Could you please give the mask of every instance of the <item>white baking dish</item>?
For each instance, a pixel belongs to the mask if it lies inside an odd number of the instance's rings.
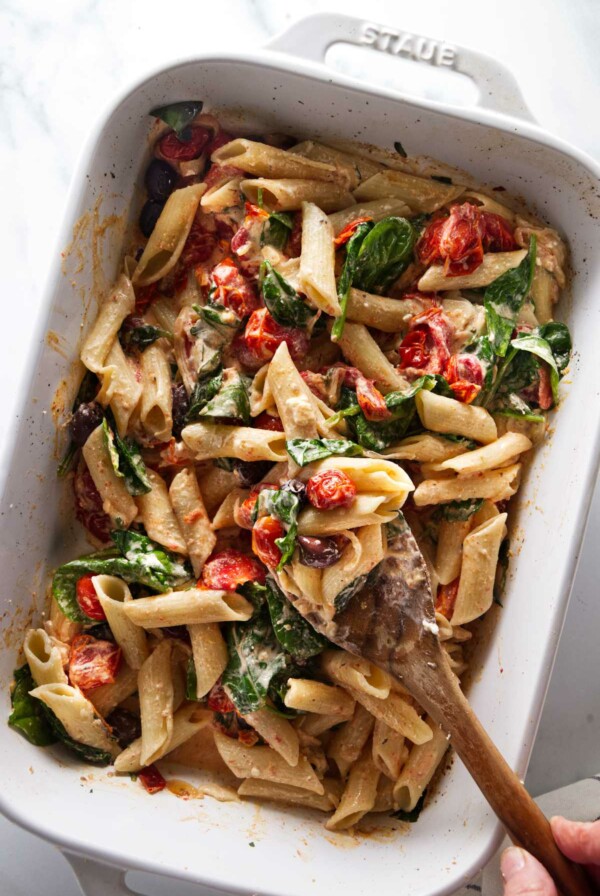
[[[560,314],[572,328],[576,352],[553,436],[538,454],[521,491],[519,513],[512,532],[515,553],[505,601],[489,643],[478,652],[482,668],[470,691],[474,708],[511,765],[523,776],[535,734],[565,611],[598,462],[600,426],[597,353],[600,267],[594,253],[598,235],[597,166],[589,158],[534,126],[499,113],[527,114],[512,77],[481,56],[339,16],[325,15],[303,20],[261,53],[204,57],[162,69],[124,94],[98,126],[82,158],[69,199],[60,248],[71,242],[73,226],[101,200],[100,217],[126,214],[147,147],[150,107],[188,97],[233,110],[247,131],[283,130],[305,137],[362,139],[387,147],[400,139],[411,155],[428,154],[464,168],[480,179],[523,196],[529,205],[569,238],[573,262],[572,296],[563,301]],[[58,844],[70,857],[89,895],[127,893],[121,869],[136,868],[195,881],[218,889],[285,896],[320,896],[343,889],[348,896],[380,895],[440,896],[451,892],[485,863],[499,841],[500,828],[459,761],[454,763],[420,821],[406,832],[360,839],[325,833],[320,819],[300,812],[242,803],[184,802],[166,794],[150,799],[140,787],[66,758],[62,753],[34,748],[0,723],[3,765],[0,809],[14,821]],[[121,227],[111,226],[96,240],[97,268],[84,225],[77,247],[51,273],[47,295],[48,318],[32,346],[32,372],[14,442],[0,519],[2,569],[0,679],[0,718],[9,714],[8,686],[35,593],[36,612],[41,611],[46,570],[74,554],[74,535],[59,507],[68,500],[55,476],[55,426],[50,411],[57,383],[68,377],[79,341],[82,310],[100,297],[101,280],[111,281],[120,260]],[[404,99],[390,90],[374,89],[328,71],[321,63],[327,46],[338,40],[424,56],[473,76],[492,110],[463,110]],[[309,57],[313,62],[290,57],[290,52]],[[83,854],[103,864],[82,862]]]

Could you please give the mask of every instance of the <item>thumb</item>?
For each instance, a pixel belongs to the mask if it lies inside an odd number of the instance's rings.
[[[501,870],[505,883],[504,896],[558,896],[557,891],[549,875],[540,863],[527,852],[519,848],[512,847],[504,851],[501,860]]]

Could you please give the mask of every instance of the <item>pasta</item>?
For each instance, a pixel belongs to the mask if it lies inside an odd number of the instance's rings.
[[[557,233],[482,191],[455,181],[461,174],[422,176],[423,165],[375,147],[310,140],[248,137],[221,131],[216,117],[205,114],[186,123],[211,130],[215,139],[198,151],[165,125],[152,151],[174,184],[152,229],[145,211],[124,250],[122,271],[100,305],[79,353],[86,372],[67,421],[71,443],[59,470],[73,488],[76,515],[97,547],[53,571],[49,619],[24,633],[24,665],[16,671],[12,703],[29,721],[25,734],[38,744],[57,738],[80,760],[114,765],[117,774],[135,774],[150,793],[167,786],[156,763],[168,758],[222,774],[235,788],[206,784],[206,795],[281,802],[326,813],[329,832],[358,827],[370,813],[418,809],[448,748],[447,736],[391,674],[332,645],[306,622],[312,612],[330,622],[376,580],[398,527],[409,525],[427,566],[443,656],[459,682],[468,665],[472,623],[490,610],[507,559],[511,504],[534,446],[542,441],[569,361],[570,332],[552,317],[565,279],[566,248]],[[154,204],[153,165],[143,179]]]

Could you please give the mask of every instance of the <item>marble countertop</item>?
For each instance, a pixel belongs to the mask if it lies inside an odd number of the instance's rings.
[[[256,47],[301,15],[299,5],[283,0],[231,0],[225,5],[173,0],[167,5],[151,0],[62,0],[50,5],[44,0],[0,0],[0,39],[1,53],[0,98],[3,126],[0,136],[3,212],[0,218],[0,243],[3,249],[3,320],[8,334],[0,358],[4,420],[11,420],[16,413],[28,332],[21,322],[35,320],[63,209],[71,174],[84,137],[113,95],[130,81],[160,64],[207,51]],[[512,70],[536,119],[546,128],[596,156],[600,155],[600,136],[586,99],[600,79],[600,23],[595,0],[544,0],[489,0],[483,13],[479,0],[432,1],[400,8],[392,0],[370,0],[369,19],[472,47],[494,56]],[[597,488],[568,615],[526,783],[537,794],[600,770],[600,663],[597,642],[600,620],[599,582],[600,493]],[[0,890],[3,896],[75,896],[79,890],[64,859],[51,847],[0,818]],[[303,0],[301,14],[332,9],[364,18],[365,4],[352,0],[325,3]],[[419,87],[433,97],[444,88],[402,67],[401,88],[409,92]],[[135,887],[151,896],[188,894],[192,888],[138,879]],[[0,458],[4,452],[5,437],[0,432]]]

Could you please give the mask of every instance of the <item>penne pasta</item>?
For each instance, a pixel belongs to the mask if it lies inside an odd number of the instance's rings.
[[[120,751],[118,744],[110,735],[110,730],[96,712],[92,703],[76,688],[61,682],[55,682],[42,685],[35,688],[29,693],[46,705],[55,715],[73,740],[103,752],[114,759]]]
[[[259,177],[276,178],[291,178],[310,179],[329,182],[339,182],[348,187],[349,174],[345,167],[334,164],[329,164],[304,157],[276,147],[242,138],[238,138],[217,149],[211,156],[212,161],[218,164],[231,165],[244,171]]]
[[[354,700],[341,688],[328,685],[316,681],[290,678],[288,682],[288,688],[284,700],[286,707],[305,712],[310,712],[322,715],[332,715],[340,717],[351,715],[355,704]]]
[[[412,213],[408,205],[400,199],[388,198],[363,202],[359,202],[349,208],[329,215],[330,220],[336,237],[346,226],[359,218],[365,217],[377,222],[389,216],[410,217]],[[358,160],[361,165],[363,160]]]
[[[449,746],[449,740],[446,735],[429,717],[427,721],[432,732],[432,738],[426,743],[412,747],[405,765],[394,787],[394,808],[410,811],[415,807],[440,764]]]
[[[291,766],[286,760],[270,747],[257,746],[249,747],[224,735],[220,731],[215,731],[215,743],[219,753],[226,764],[236,777],[258,779],[299,788],[303,790],[322,795],[324,794],[324,788],[305,756],[300,756],[297,765]]]
[[[84,445],[82,451],[88,469],[102,500],[102,508],[116,526],[128,527],[137,516],[138,510],[136,503],[127,490],[124,479],[119,477],[113,468],[102,426],[98,426],[91,434]]]
[[[486,409],[470,405],[466,405],[458,401],[427,391],[421,391],[414,397],[420,419],[426,429],[439,433],[446,433],[463,436],[485,444],[496,441],[497,436],[497,429],[494,420]]]
[[[409,384],[401,374],[399,374],[385,356],[365,326],[357,323],[347,322],[338,343],[344,356],[351,364],[359,369],[369,378],[374,380],[377,387],[384,393],[396,390],[404,390]]]
[[[195,575],[199,576],[204,564],[212,552],[216,543],[216,539],[193,468],[186,468],[175,475],[169,488],[169,498],[187,549],[183,553],[188,553]]]
[[[135,295],[130,279],[122,274],[100,306],[100,310],[95,322],[82,347],[80,356],[83,363],[88,369],[96,373],[101,373],[108,354],[116,339],[120,328],[125,318],[134,311],[135,303]]]
[[[139,626],[146,628],[156,628],[217,622],[242,621],[249,619],[253,611],[252,605],[240,594],[214,590],[191,588],[185,591],[172,591],[167,594],[137,599],[124,605],[129,619]]]
[[[169,736],[161,748],[157,749],[153,761],[157,761],[193,738],[200,731],[210,725],[212,718],[212,713],[198,708],[197,704],[186,704],[173,715],[171,731]],[[142,758],[142,737],[131,743],[117,758],[115,762],[115,770],[119,773],[134,773],[139,771],[145,764]]]
[[[154,441],[167,442],[172,436],[172,399],[170,367],[165,353],[159,343],[154,343],[141,353],[142,392],[140,402],[140,422],[148,437]]]
[[[417,298],[399,299],[388,298],[373,295],[351,287],[347,304],[347,317],[350,321],[390,333],[398,333],[407,329],[408,323],[413,316],[426,309],[429,304],[428,300],[421,300]]]
[[[333,239],[333,228],[325,213],[312,202],[304,202],[302,206],[302,246],[300,260],[299,281],[302,288],[316,308],[336,317],[342,313],[337,296],[337,290],[335,276],[335,255]]]
[[[172,507],[166,483],[159,474],[148,468],[147,475],[152,487],[151,491],[137,497],[137,503],[141,519],[150,538],[166,547],[170,551],[182,554],[187,554],[187,544],[181,532],[177,518]]]
[[[194,666],[196,674],[196,695],[199,700],[205,696],[219,679],[228,663],[228,653],[226,644],[218,624],[214,622],[188,625],[188,631],[190,636]]]
[[[501,513],[478,526],[466,536],[463,546],[463,556],[459,586],[451,620],[452,625],[462,625],[480,616],[489,609],[493,601],[493,592],[499,549],[506,532],[506,513]]]
[[[241,180],[241,189],[248,201],[257,204],[261,197],[265,207],[271,211],[289,211],[301,209],[304,202],[314,203],[327,214],[349,207],[355,203],[352,193],[342,184],[313,179],[275,179],[257,178],[252,180]]]
[[[41,629],[31,629],[27,632],[24,643],[24,651],[34,682],[39,686],[50,684],[68,684],[68,680],[63,667],[63,662],[59,648],[52,640],[45,630]]]
[[[527,255],[525,250],[490,253],[484,255],[482,263],[471,273],[458,276],[447,276],[442,265],[431,265],[418,281],[418,288],[421,292],[453,290],[474,289],[487,286],[503,274],[519,265]]]
[[[333,831],[344,830],[353,826],[366,814],[373,809],[375,804],[380,773],[373,760],[371,751],[366,747],[360,757],[353,765],[350,771],[347,783],[336,811],[326,822],[326,828]]]
[[[182,439],[197,461],[215,458],[232,457],[247,461],[268,460],[274,462],[287,461],[287,454],[285,450],[285,437],[284,433],[239,426],[234,427],[218,424],[192,423],[182,431]]]
[[[431,213],[442,206],[447,204],[464,192],[464,187],[455,185],[446,185],[434,180],[420,177],[400,171],[393,171],[385,170],[375,174],[360,185],[354,192],[355,199],[359,202],[383,199],[393,197],[406,203],[414,213]]]
[[[433,472],[451,470],[461,475],[468,475],[500,467],[507,462],[512,461],[522,453],[529,450],[532,446],[532,441],[523,434],[508,432],[484,447],[453,457],[432,465],[430,468]]]
[[[148,657],[149,651],[145,633],[138,626],[133,623],[127,614],[125,604],[133,600],[128,585],[118,577],[107,575],[97,575],[92,578],[92,583],[96,594],[116,642],[121,648],[126,663],[132,670],[139,670]]]
[[[493,470],[470,476],[457,477],[452,479],[433,479],[422,481],[413,494],[415,506],[446,503],[452,501],[462,501],[481,498],[496,502],[508,499],[517,491],[519,485],[521,468],[521,464],[514,464],[499,470]]]

